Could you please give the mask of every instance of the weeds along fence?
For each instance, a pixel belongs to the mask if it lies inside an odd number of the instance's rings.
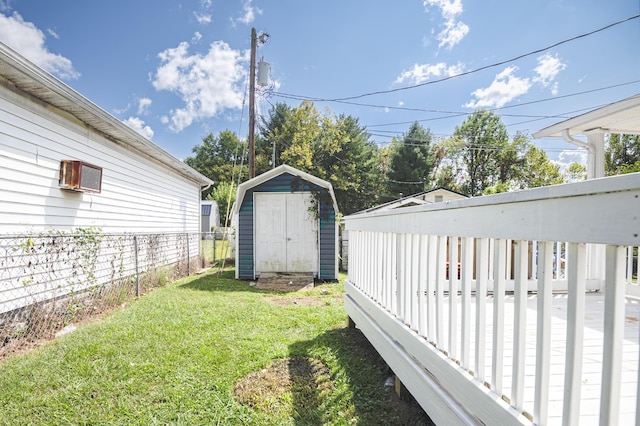
[[[213,264],[220,258],[222,243],[209,234],[190,233],[142,234],[105,234],[94,228],[76,229],[71,233],[59,231],[37,234],[0,236],[0,357],[42,339],[50,338],[67,325],[119,305],[132,297],[141,295],[154,288]]]

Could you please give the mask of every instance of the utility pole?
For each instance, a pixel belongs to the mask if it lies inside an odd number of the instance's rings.
[[[249,152],[249,177],[250,179],[255,177],[255,76],[257,37],[255,28],[252,28],[251,35],[250,73],[249,102],[249,131],[248,140],[249,146],[248,148]]]

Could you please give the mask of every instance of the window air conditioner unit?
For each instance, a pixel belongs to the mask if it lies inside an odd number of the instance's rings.
[[[85,192],[101,193],[102,168],[84,162],[79,160],[61,160],[60,167],[59,184],[62,189]]]

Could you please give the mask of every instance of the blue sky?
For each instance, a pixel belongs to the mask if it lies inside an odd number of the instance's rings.
[[[348,114],[357,117],[382,147],[407,130],[415,119],[439,137],[448,137],[475,108],[496,109],[512,135],[519,131],[532,133],[557,122],[640,92],[640,19],[635,18],[571,41],[571,39],[640,14],[640,0],[528,0],[404,0],[398,1],[366,0],[309,2],[297,0],[197,0],[191,1],[145,0],[97,2],[73,1],[0,0],[0,40],[30,59],[176,157],[184,159],[205,135],[228,129],[245,138],[248,131],[247,85],[251,27],[270,35],[266,43],[259,47],[258,56],[271,64],[270,85],[257,91],[258,112],[265,115],[271,105],[282,101],[296,107],[302,98],[345,101],[316,101],[316,108],[329,114]],[[585,154],[559,139],[535,140],[553,160],[563,163],[584,159]]]

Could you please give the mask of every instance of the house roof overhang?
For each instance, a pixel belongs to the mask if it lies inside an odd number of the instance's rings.
[[[193,169],[132,129],[50,74],[28,60],[0,41],[0,84],[9,88],[13,87],[42,102],[70,115],[84,125],[93,129],[115,144],[134,151],[163,165],[173,170],[180,175],[203,186],[214,184],[212,180]]]
[[[248,190],[276,177],[282,174],[287,173],[312,183],[323,188],[327,189],[331,197],[335,212],[338,213],[338,208],[334,192],[331,183],[312,175],[285,164],[283,164],[266,172],[249,180],[244,182],[238,186],[236,198],[233,208],[233,213],[237,214],[244,198],[245,194]]]
[[[566,131],[570,136],[580,134],[588,134],[595,131],[606,133],[633,134],[640,134],[640,93],[633,96],[561,122],[545,128],[533,134],[534,138],[553,137],[563,137]]]

